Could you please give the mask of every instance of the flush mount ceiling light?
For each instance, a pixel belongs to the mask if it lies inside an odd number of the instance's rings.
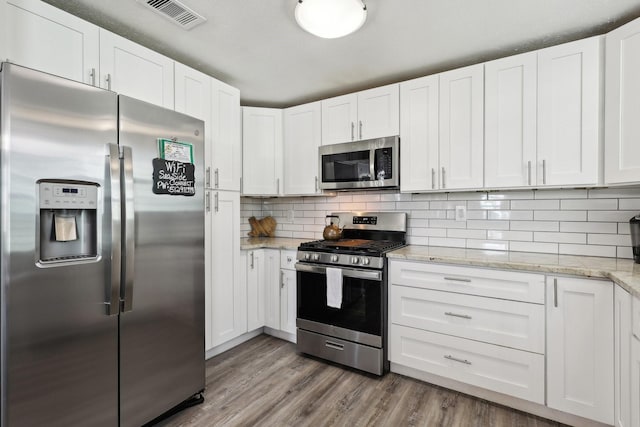
[[[367,15],[367,10],[365,5],[362,0],[298,0],[295,10],[295,16],[296,20],[301,27],[308,32],[319,37],[326,38],[337,38],[345,36],[352,33],[360,28],[365,22]]]

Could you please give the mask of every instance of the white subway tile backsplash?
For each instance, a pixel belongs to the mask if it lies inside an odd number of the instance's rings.
[[[534,241],[539,242],[571,243],[580,244],[586,244],[587,240],[587,235],[583,233],[573,233],[539,232],[534,232]]]
[[[250,229],[248,222],[250,216],[263,217],[271,214],[277,221],[276,236],[320,240],[325,223],[325,215],[340,211],[391,211],[408,212],[407,241],[411,244],[486,249],[628,258],[632,256],[628,220],[640,212],[640,187],[604,189],[553,189],[502,191],[491,191],[412,194],[392,191],[370,191],[329,194],[319,197],[241,198],[241,232],[244,237]],[[467,210],[467,221],[454,221],[456,206],[464,206]],[[294,216],[289,220],[291,210]]]
[[[511,220],[533,220],[533,211],[524,211],[504,210],[506,211],[498,210],[493,210],[488,212],[488,219]]]
[[[573,255],[595,256],[606,257],[616,257],[617,249],[615,246],[584,245],[572,244],[560,244],[559,249],[560,253],[564,254]]]
[[[558,210],[560,205],[559,200],[512,200],[511,203],[511,210]]]
[[[609,223],[601,222],[603,223],[591,222],[560,222],[560,232],[575,232],[598,233],[616,233],[617,227],[617,223]]]
[[[567,200],[561,200],[560,208],[563,210],[607,210],[618,209],[618,199],[569,199]]]
[[[534,220],[537,221],[587,221],[587,211],[534,211]]]

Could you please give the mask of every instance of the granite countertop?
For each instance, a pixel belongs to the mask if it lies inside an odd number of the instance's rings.
[[[640,264],[635,264],[631,259],[624,259],[535,253],[467,249],[410,245],[386,254],[390,259],[398,259],[466,265],[466,266],[489,267],[545,273],[574,275],[579,276],[608,279],[618,284],[635,296],[640,298]]]
[[[627,259],[547,254],[537,253],[484,250],[443,247],[410,245],[387,254],[388,258],[464,265],[469,266],[486,267],[554,274],[563,274],[604,279],[608,279],[618,284],[635,296],[640,298],[640,264],[635,264],[633,260]],[[277,237],[271,238],[241,238],[241,250],[247,250],[265,248],[285,250],[296,250],[301,243],[309,241],[313,239],[302,239]]]

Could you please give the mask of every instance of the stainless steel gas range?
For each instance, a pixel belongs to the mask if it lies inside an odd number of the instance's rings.
[[[297,272],[297,351],[379,375],[383,375],[389,368],[387,353],[387,252],[406,245],[406,213],[388,212],[333,213],[340,219],[339,223],[344,226],[341,239],[336,241],[322,240],[305,243],[298,247],[296,268]]]

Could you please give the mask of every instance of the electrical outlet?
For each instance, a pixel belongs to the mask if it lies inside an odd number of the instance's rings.
[[[294,221],[295,215],[295,211],[293,210],[288,210],[286,215],[287,221],[291,223]]]
[[[455,209],[455,220],[458,221],[466,221],[467,216],[466,213],[466,206],[456,206]]]

